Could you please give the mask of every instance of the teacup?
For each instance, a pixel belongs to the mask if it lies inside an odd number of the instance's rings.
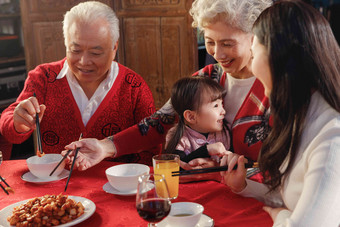
[[[116,189],[122,192],[130,192],[136,190],[137,190],[138,178],[140,175],[147,174],[151,171],[150,170],[149,166],[142,164],[122,164],[114,166],[113,166],[109,168],[105,171],[107,178],[111,186]]]
[[[169,214],[165,220],[169,226],[184,227],[192,227],[196,226],[200,219],[204,210],[203,206],[197,203],[191,202],[178,202],[176,203],[172,203],[171,208],[171,210]]]
[[[52,176],[49,176],[52,171],[58,164],[63,157],[61,154],[46,154],[41,157],[35,156],[29,157],[26,161],[29,171],[35,176],[39,178],[44,179],[57,176],[64,170],[65,165],[65,161],[63,161],[53,174]]]

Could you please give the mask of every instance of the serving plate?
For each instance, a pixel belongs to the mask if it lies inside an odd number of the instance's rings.
[[[57,226],[59,227],[66,227],[75,225],[84,221],[90,217],[95,212],[96,208],[96,206],[94,202],[86,198],[75,196],[69,196],[67,197],[74,200],[77,202],[81,202],[85,208],[84,213],[84,214],[70,222],[60,225]],[[25,200],[9,205],[1,210],[0,211],[0,226],[3,227],[11,227],[11,226],[7,220],[7,217],[11,216],[13,211],[13,208],[25,203],[33,198]]]

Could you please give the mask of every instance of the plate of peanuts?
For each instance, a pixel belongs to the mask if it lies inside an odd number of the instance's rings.
[[[95,203],[86,198],[75,196],[71,196],[59,194],[60,195],[46,195],[29,199],[15,203],[4,208],[0,212],[0,226],[6,227],[15,226],[54,226],[63,227],[75,225],[87,219],[95,212],[96,208]]]

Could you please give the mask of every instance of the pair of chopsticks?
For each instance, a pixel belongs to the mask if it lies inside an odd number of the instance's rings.
[[[9,191],[12,192],[13,192],[12,188],[10,187],[8,183],[4,180],[5,179],[0,176],[0,178],[1,182],[0,182],[0,186],[4,191],[7,195],[9,195]],[[1,183],[2,182],[4,182],[7,187],[5,188]]]
[[[40,157],[44,155],[42,148],[41,138],[40,127],[39,119],[39,115],[40,114],[36,113],[36,125],[37,141],[37,146],[38,152],[37,150],[37,155]],[[34,97],[36,97],[35,91],[33,94]]]
[[[172,172],[172,176],[180,176],[187,175],[198,174],[207,173],[224,171],[228,170],[228,166],[226,164],[225,166],[211,167],[207,168],[195,169],[179,171],[174,171]],[[254,168],[258,167],[258,163],[257,162],[253,162],[248,160],[248,163],[245,163],[245,168]],[[237,163],[233,168],[233,170],[236,170],[237,168]]]
[[[76,148],[74,157],[71,167],[69,175],[67,181],[64,191],[65,192],[66,192],[68,185],[72,172],[74,165],[75,162],[77,157],[78,152],[80,148],[78,148],[80,147]],[[57,165],[52,171],[49,176],[51,176],[60,165],[70,153],[73,150],[68,150],[66,154],[65,154],[61,160]],[[82,134],[81,132],[79,139],[80,141],[82,138]]]

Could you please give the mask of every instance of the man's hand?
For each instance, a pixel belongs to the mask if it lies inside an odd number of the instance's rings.
[[[40,122],[41,120],[45,111],[46,107],[45,105],[39,105],[38,101],[35,97],[31,97],[27,99],[22,101],[18,104],[14,110],[13,115],[14,129],[19,133],[23,133],[27,132],[36,128],[36,123],[35,118],[37,112],[39,115]]]

